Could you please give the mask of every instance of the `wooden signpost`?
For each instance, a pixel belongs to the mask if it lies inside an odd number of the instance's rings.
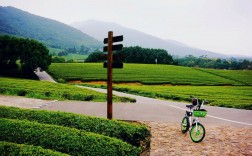
[[[108,44],[108,45],[103,47],[103,51],[106,52],[108,52],[107,59],[107,63],[103,65],[105,69],[106,67],[107,69],[107,117],[108,119],[112,119],[113,115],[112,106],[112,76],[113,58],[113,51],[117,50],[121,50],[123,48],[123,44],[113,45],[113,42],[118,42],[123,41],[123,36],[117,36],[113,37],[113,33],[114,32],[110,31],[108,33],[108,38],[105,38],[104,40],[104,44]],[[120,67],[122,68],[121,64]],[[115,65],[114,66],[115,68]]]

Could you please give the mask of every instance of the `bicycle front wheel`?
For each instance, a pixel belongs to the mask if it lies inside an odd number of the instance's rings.
[[[182,133],[186,133],[189,129],[190,123],[189,124],[189,119],[186,115],[182,120],[181,125],[181,129]]]
[[[190,136],[193,142],[198,143],[202,141],[204,139],[205,135],[205,130],[204,126],[199,123],[198,122],[196,126],[196,124],[193,125],[190,132]]]

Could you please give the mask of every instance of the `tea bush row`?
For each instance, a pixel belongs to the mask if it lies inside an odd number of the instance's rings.
[[[211,102],[207,105],[219,106],[224,107],[252,110],[252,86],[176,86],[154,85],[150,86],[146,85],[135,85],[119,84],[115,84],[112,89],[119,91],[148,97],[155,98],[161,98],[170,100],[181,101],[186,101],[190,102],[191,100],[190,96],[195,96],[202,100],[205,99]],[[84,85],[96,87],[107,87],[103,85],[84,84]]]
[[[113,69],[113,82],[139,82],[143,84],[162,84],[185,85],[244,85],[238,81],[227,79],[223,77],[202,71],[196,70],[193,68],[177,66],[167,65],[145,64],[125,64],[123,69]],[[59,63],[54,63],[50,65],[49,71],[51,75],[57,79],[64,79],[68,81],[73,80],[92,81],[105,81],[107,73],[106,69],[102,68],[102,63],[85,63],[69,64],[63,63],[57,64]]]
[[[17,120],[2,118],[0,118],[0,141],[13,142],[19,144],[31,144],[35,146],[40,146],[44,148],[54,150],[72,155],[109,155],[113,156],[124,155],[140,155],[140,149],[135,147],[120,140],[113,138],[89,132],[79,130],[72,128],[65,127],[53,125],[43,124],[21,120]]]
[[[3,156],[17,156],[15,155],[22,156],[35,155],[52,156],[68,156],[68,154],[65,154],[58,152],[47,149],[41,148],[43,147],[35,146],[31,145],[19,144],[8,142],[0,141],[0,155]]]
[[[20,108],[0,106],[0,118],[7,118],[14,119],[27,120],[42,123],[51,124],[69,127],[96,133],[120,139],[133,145],[139,147],[141,142],[145,141],[149,137],[150,133],[146,126],[137,124],[132,124],[125,122],[114,120],[109,120],[101,118],[79,115],[71,113],[57,112],[41,110],[37,110],[21,109]]]
[[[213,74],[224,78],[237,81],[245,85],[252,85],[252,70],[222,70],[206,69],[199,69],[199,70]]]
[[[0,94],[13,95],[23,96],[42,99],[66,100],[92,101],[106,102],[106,95],[102,93],[95,92],[95,91],[70,85],[55,83],[42,81],[38,81],[22,79],[6,78],[0,77]],[[114,101],[129,102],[134,102],[134,99],[123,97],[114,96]]]

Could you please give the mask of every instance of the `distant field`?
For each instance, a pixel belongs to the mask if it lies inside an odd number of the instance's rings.
[[[106,94],[96,92],[91,90],[85,89],[70,85],[41,81],[30,80],[22,79],[6,78],[0,77],[0,94],[24,96],[33,98],[44,99],[65,100],[69,100],[90,101],[98,101],[105,102],[106,100]],[[114,99],[116,101],[126,102],[127,101],[134,100],[129,98],[123,97],[119,97],[115,96]]]
[[[60,49],[54,48],[49,47],[48,49],[50,53],[50,54],[54,54],[58,55],[58,53],[64,51],[64,49]]]
[[[116,90],[129,93],[140,95],[153,98],[161,98],[170,100],[183,101],[191,101],[190,96],[195,96],[202,100],[205,99],[209,101],[209,105],[225,107],[233,108],[248,109],[252,110],[252,86],[175,86],[153,85],[140,85],[114,84],[113,88]],[[91,84],[91,86],[102,87],[106,87],[106,85],[95,85]],[[89,83],[85,85],[90,85]]]
[[[76,61],[80,61],[84,62],[84,61],[88,56],[89,55],[84,55],[69,53],[71,54],[66,55],[68,56],[64,56],[66,59],[66,61],[71,60],[71,59]]]
[[[61,56],[64,57],[66,61],[73,59],[74,60],[84,62],[84,60],[89,56],[87,55],[83,55],[70,53],[69,54],[65,56]],[[64,49],[50,48],[48,48],[50,52],[50,54],[52,54],[59,55],[57,54],[61,52],[64,51]]]
[[[139,82],[143,84],[161,84],[184,85],[245,85],[237,80],[232,79],[232,80],[213,74],[203,71],[198,70],[193,68],[177,66],[168,65],[138,64],[124,64],[124,69],[113,69],[113,82]],[[49,69],[50,74],[57,79],[62,78],[68,81],[72,80],[93,81],[106,81],[106,76],[107,70],[103,68],[102,63],[77,63],[73,64],[61,63],[52,63]],[[252,77],[252,73],[248,74]]]

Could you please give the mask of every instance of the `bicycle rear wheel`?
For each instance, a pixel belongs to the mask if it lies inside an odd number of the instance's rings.
[[[204,139],[205,135],[205,130],[204,126],[199,123],[198,122],[196,127],[196,124],[193,125],[190,132],[190,136],[193,142],[198,143],[202,141]]]
[[[186,115],[182,120],[181,125],[181,129],[182,133],[186,133],[189,129],[190,123],[189,124],[189,119]]]

